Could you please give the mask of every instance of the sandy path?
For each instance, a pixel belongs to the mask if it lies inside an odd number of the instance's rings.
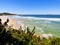
[[[10,26],[14,26],[11,28],[18,29],[20,25],[16,23],[18,22],[14,19],[9,18],[8,17],[9,16],[0,16],[0,19],[2,19],[2,23],[4,23],[7,19],[8,18],[9,20],[8,26],[9,25]]]

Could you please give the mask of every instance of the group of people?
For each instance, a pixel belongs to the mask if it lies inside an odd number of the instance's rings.
[[[7,22],[8,24],[9,20],[8,18],[2,25],[2,20],[0,18],[0,29],[2,26],[7,27],[8,26]]]

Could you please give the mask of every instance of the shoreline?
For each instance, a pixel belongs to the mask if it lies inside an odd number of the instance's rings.
[[[11,26],[13,27],[11,28],[18,29],[20,28],[18,27],[22,26],[18,24],[17,21],[17,20],[10,18],[8,17],[10,16],[0,16],[0,19],[2,19],[2,25],[8,18],[9,20],[8,25]],[[20,24],[21,24],[21,23],[20,22]],[[23,24],[22,23],[22,25],[23,25]]]
[[[18,30],[20,28],[20,26],[24,26],[24,24],[19,21],[19,22],[15,19],[14,18],[9,18],[9,16],[0,16],[0,19],[2,19],[2,23],[4,23],[7,20],[7,17],[9,19],[9,23],[8,24],[9,26],[12,26],[12,28],[17,29]],[[35,34],[38,37],[38,36],[45,37],[47,40],[49,37],[53,37],[53,35],[52,34],[41,34],[39,35],[39,34]],[[18,23],[20,23],[18,24]],[[23,27],[22,28],[23,28]]]

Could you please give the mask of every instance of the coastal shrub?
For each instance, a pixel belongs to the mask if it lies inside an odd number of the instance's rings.
[[[9,27],[7,32],[5,28],[5,27],[1,27],[0,30],[0,45],[60,45],[60,38],[54,37],[47,39],[43,38],[42,40],[39,35],[37,38],[36,34],[34,37],[35,31],[35,26],[30,32],[30,28],[28,27],[27,26],[26,32],[23,30],[19,28],[19,30],[13,29],[10,27]]]

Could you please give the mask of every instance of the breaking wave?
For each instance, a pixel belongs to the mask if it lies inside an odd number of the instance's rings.
[[[44,18],[32,17],[28,17],[24,16],[26,17],[22,16],[13,16],[10,18],[17,18],[28,19],[39,20],[43,20],[54,21],[59,21],[60,23],[60,18]]]

